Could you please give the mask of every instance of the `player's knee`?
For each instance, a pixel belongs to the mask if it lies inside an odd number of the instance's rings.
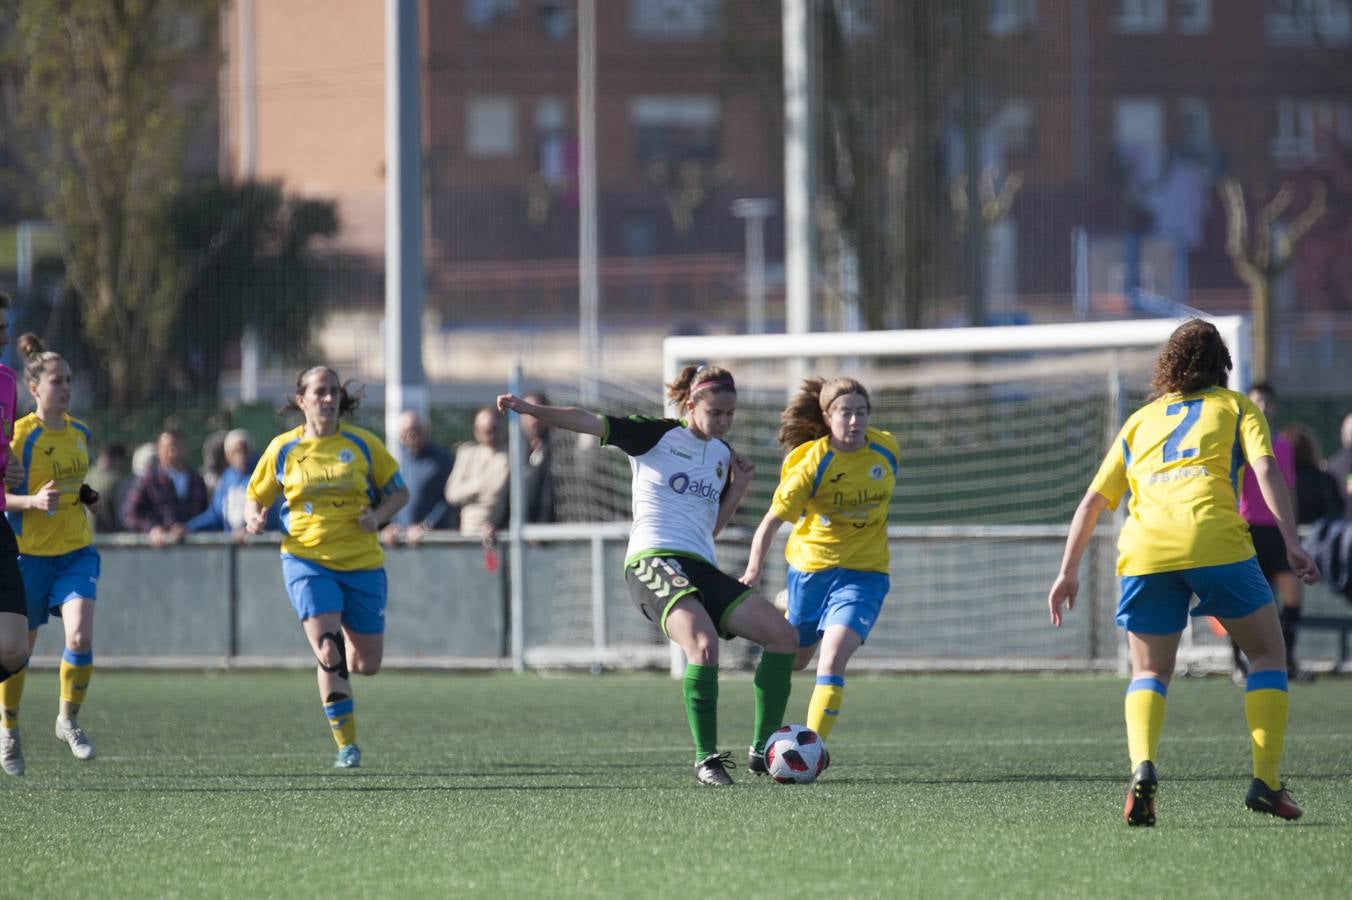
[[[92,642],[88,631],[78,630],[67,636],[66,647],[70,652],[82,654],[90,652]]]
[[[380,671],[382,665],[382,661],[381,657],[361,656],[353,655],[350,661],[350,673],[368,676],[374,675]]]
[[[772,626],[766,642],[764,646],[767,651],[778,653],[795,653],[798,649],[798,635],[796,629],[784,619],[777,619]]]
[[[718,647],[717,638],[702,634],[698,634],[693,637],[683,649],[689,663],[704,666],[716,666],[718,662]]]
[[[16,672],[22,668],[28,659],[29,652],[26,640],[21,640],[17,642],[7,642],[0,646],[0,668],[10,673]]]

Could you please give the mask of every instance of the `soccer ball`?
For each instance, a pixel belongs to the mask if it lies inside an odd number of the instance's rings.
[[[804,725],[795,724],[782,727],[771,734],[764,747],[764,756],[769,775],[778,783],[793,783],[804,784],[813,782],[829,764],[829,754],[824,743],[818,734]]]

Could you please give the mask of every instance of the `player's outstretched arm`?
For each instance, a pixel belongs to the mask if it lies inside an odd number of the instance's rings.
[[[533,404],[510,393],[497,396],[496,404],[499,411],[514,411],[520,414],[530,415],[551,426],[574,432],[588,434],[600,437],[604,436],[604,426],[602,417],[598,414],[576,407],[558,407]]]
[[[759,523],[752,540],[747,565],[739,581],[749,586],[758,587],[769,549],[784,522],[771,509]]]
[[[1076,510],[1070,528],[1059,573],[1049,593],[1048,602],[1051,623],[1058,628],[1062,620],[1062,604],[1068,610],[1074,607],[1078,591],[1078,568],[1101,513],[1108,506],[1108,499],[1095,491],[1091,490],[1086,492]]]

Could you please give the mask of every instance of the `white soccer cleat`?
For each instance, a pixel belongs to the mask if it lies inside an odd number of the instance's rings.
[[[12,776],[23,776],[25,769],[24,760],[19,732],[18,729],[0,728],[0,768],[3,768],[4,772]]]
[[[70,748],[73,756],[80,760],[91,760],[96,756],[95,746],[78,724],[72,720],[57,718],[55,728],[55,734],[58,739],[66,743]]]

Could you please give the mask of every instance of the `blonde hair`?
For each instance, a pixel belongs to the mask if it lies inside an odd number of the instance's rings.
[[[59,353],[47,349],[38,336],[30,332],[20,336],[17,343],[17,348],[25,360],[24,370],[26,379],[29,384],[39,382],[49,364],[59,362],[63,359]]]
[[[782,450],[787,451],[806,442],[818,439],[828,434],[830,429],[826,417],[831,405],[840,397],[851,394],[861,395],[871,410],[871,402],[867,389],[857,380],[847,377],[837,377],[829,381],[815,376],[804,381],[800,389],[782,413],[778,439]]]

